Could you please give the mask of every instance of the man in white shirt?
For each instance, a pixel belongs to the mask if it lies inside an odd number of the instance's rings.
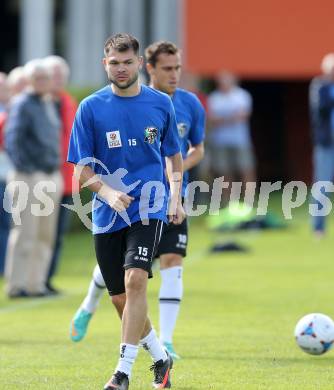
[[[224,176],[226,182],[230,182],[241,179],[242,183],[253,182],[256,180],[255,166],[255,161],[250,134],[249,124],[249,120],[252,110],[252,97],[247,91],[239,87],[235,77],[230,73],[224,71],[217,76],[218,89],[210,94],[208,100],[208,114],[211,131],[208,136],[210,151],[212,171],[216,177]]]

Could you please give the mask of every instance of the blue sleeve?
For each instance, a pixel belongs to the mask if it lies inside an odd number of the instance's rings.
[[[161,144],[161,152],[162,156],[167,157],[172,156],[180,152],[180,148],[179,137],[177,127],[177,123],[176,121],[174,108],[170,99],[169,100],[169,108],[167,114],[166,123],[165,128],[162,135]]]
[[[193,112],[191,126],[189,134],[189,140],[192,146],[194,146],[198,145],[203,142],[203,141],[205,137],[205,111],[203,106],[197,97],[194,96],[194,101],[192,105],[192,114]]]
[[[67,161],[76,164],[81,160],[85,158],[94,158],[94,139],[93,116],[91,110],[87,102],[82,102],[79,106],[75,118],[73,125],[70,139],[68,152],[68,156]]]

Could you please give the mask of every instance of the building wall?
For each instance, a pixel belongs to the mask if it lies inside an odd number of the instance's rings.
[[[333,21],[334,7],[334,0],[320,0],[316,3],[312,1],[298,0],[282,0],[278,1],[270,0],[207,0],[203,6],[203,0],[185,0],[185,30],[186,64],[189,69],[198,73],[211,74],[223,68],[227,68],[235,72],[244,78],[306,78],[310,77],[318,72],[320,59],[329,51],[334,51],[334,25]]]

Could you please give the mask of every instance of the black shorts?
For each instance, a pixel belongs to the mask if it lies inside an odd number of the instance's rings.
[[[125,292],[124,278],[126,269],[133,268],[139,268],[147,271],[150,277],[152,277],[151,267],[159,242],[164,223],[162,221],[151,219],[147,225],[143,224],[141,221],[135,223],[130,226],[115,232],[94,235],[96,257],[104,280],[110,295],[117,295]]]
[[[188,239],[188,223],[186,217],[181,225],[176,225],[172,223],[165,225],[163,231],[157,252],[156,257],[159,257],[160,255],[172,253],[173,254],[178,254],[185,258],[186,254]]]

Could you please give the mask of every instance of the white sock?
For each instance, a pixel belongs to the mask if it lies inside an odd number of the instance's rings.
[[[175,267],[168,268],[160,271],[161,275],[161,284],[159,297],[160,319],[160,339],[163,344],[165,342],[172,343],[172,338],[179,312],[181,299],[183,294],[183,288],[182,273],[183,269],[180,265]]]
[[[104,292],[106,288],[106,286],[99,267],[97,264],[94,269],[93,276],[89,286],[88,292],[81,306],[81,308],[82,308],[90,313],[94,313]]]
[[[167,359],[167,355],[158,338],[154,329],[152,328],[148,335],[144,337],[144,338],[140,340],[140,344],[144,349],[148,351],[152,358],[154,362],[161,360],[165,361]]]
[[[124,343],[120,343],[120,356],[116,370],[124,373],[130,377],[133,364],[137,356],[139,348],[139,346]]]

